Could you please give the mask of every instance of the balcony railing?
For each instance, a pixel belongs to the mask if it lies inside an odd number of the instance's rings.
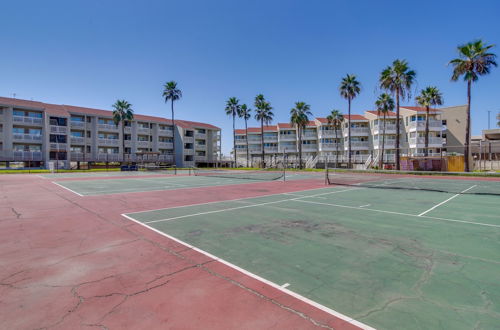
[[[317,151],[318,149],[318,145],[316,144],[303,144],[302,147],[302,151]]]
[[[171,130],[165,130],[159,129],[158,131],[158,135],[163,136],[172,137],[173,135],[173,131]]]
[[[187,155],[193,155],[194,153],[194,149],[184,149],[184,154]]]
[[[103,130],[110,131],[114,131],[118,130],[118,127],[114,124],[98,124],[97,127],[98,129]]]
[[[184,142],[187,143],[193,143],[194,141],[194,137],[192,136],[184,136],[183,139]]]
[[[50,125],[50,133],[61,134],[67,134],[68,129],[67,128],[66,126],[62,126]]]
[[[164,149],[173,149],[173,143],[169,142],[158,142],[158,147]]]
[[[42,135],[38,134],[26,134],[14,133],[13,135],[13,139],[17,141],[36,142],[41,142],[42,140]]]
[[[384,144],[384,148],[395,148],[395,144],[396,144],[395,140],[386,141],[388,140],[386,140]],[[374,148],[381,148],[382,146],[382,141],[380,138],[379,141],[374,141]]]
[[[42,152],[38,151],[1,151],[0,149],[0,160],[5,161],[42,161],[43,159]]]
[[[264,136],[264,142],[276,142],[278,141],[278,137],[277,135],[275,136]]]
[[[389,132],[395,131],[396,129],[396,125],[394,124],[386,124],[385,131],[386,129],[386,133]],[[382,133],[384,128],[382,123],[378,125],[374,126],[374,131],[379,131],[377,132]],[[399,128],[402,129],[402,127]]]
[[[136,141],[136,146],[140,148],[145,148],[150,147],[151,144],[150,141]]]
[[[297,135],[295,134],[280,134],[279,136],[279,140],[282,141],[296,141],[297,139]]]
[[[265,153],[277,153],[278,151],[278,147],[265,147],[264,149]]]
[[[295,146],[279,146],[278,148],[278,152],[282,153],[283,152],[289,153],[292,152],[297,152],[297,147]]]
[[[112,139],[100,138],[97,140],[98,144],[98,145],[107,146],[118,146],[120,141],[119,139]]]
[[[342,148],[342,144],[340,143],[321,143],[320,146],[320,150],[323,151],[334,151],[338,149],[341,150]]]
[[[195,149],[198,150],[206,150],[206,145],[204,144],[195,144]]]
[[[194,158],[195,161],[206,161],[207,159],[207,157],[205,156],[195,155]]]
[[[138,133],[147,134],[149,134],[151,130],[149,129],[151,128],[142,127],[138,127],[137,130]]]
[[[250,154],[261,153],[262,153],[262,149],[260,148],[250,148],[249,151]]]
[[[75,128],[82,128],[82,130],[85,126],[85,122],[79,121],[70,121],[70,127]]]
[[[367,135],[371,132],[370,131],[369,127],[353,127],[355,128],[351,128],[351,135]],[[348,134],[348,128],[345,128],[344,131],[344,136],[347,136]]]
[[[48,144],[51,150],[66,150],[68,145],[66,144],[68,143],[56,143],[52,142]]]
[[[70,139],[70,143],[73,144],[84,144],[85,142],[85,138],[81,137],[77,137],[71,136]]]
[[[351,141],[351,147],[354,148],[369,148],[369,142],[367,141]],[[349,144],[348,142],[347,142],[344,143],[344,147],[347,151]]]
[[[320,130],[319,133],[319,137],[321,138],[328,137],[332,138],[336,136],[336,133],[338,137],[342,136],[342,131],[340,130],[334,131],[336,130]]]
[[[195,133],[194,136],[196,139],[206,139],[206,134],[204,133]]]
[[[37,118],[25,116],[18,116],[14,115],[13,117],[13,121],[14,123],[33,124],[38,125],[42,125],[42,118]]]
[[[413,121],[409,123],[408,127],[411,128],[425,129],[425,120],[423,121]],[[436,120],[430,120],[429,123],[429,127],[432,128],[441,128],[442,126],[442,121]]]
[[[114,162],[122,161],[123,158],[121,154],[117,153],[99,153],[96,155],[96,159],[97,161]]]
[[[418,144],[425,144],[425,137],[417,137],[419,138],[414,137],[409,139],[409,144],[413,145]],[[429,145],[442,145],[443,141],[443,139],[439,137],[429,137]]]

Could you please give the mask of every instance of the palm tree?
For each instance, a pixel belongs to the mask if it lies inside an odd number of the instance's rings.
[[[112,114],[114,122],[117,128],[120,123],[122,124],[122,145],[123,161],[125,161],[125,122],[133,120],[134,114],[134,110],[132,109],[132,105],[125,100],[118,100],[112,105],[113,109],[113,113]]]
[[[304,102],[296,102],[295,107],[290,110],[290,120],[291,124],[297,128],[297,132],[299,140],[299,168],[302,169],[302,133],[306,126],[309,121],[309,117],[307,116],[312,116],[312,113],[310,111],[310,106]]]
[[[415,80],[416,72],[409,69],[408,62],[405,60],[396,59],[392,64],[382,71],[379,79],[380,87],[391,92],[394,96],[395,94],[396,102],[396,169],[400,170],[400,98],[405,99],[409,99],[411,96],[410,89]]]
[[[495,45],[487,45],[481,40],[477,40],[457,47],[459,57],[454,59],[449,62],[453,67],[453,74],[451,80],[456,82],[462,75],[467,84],[467,118],[465,144],[465,171],[470,172],[469,161],[470,127],[471,88],[473,83],[478,80],[480,76],[489,74],[492,67],[497,66],[495,54],[488,51]]]
[[[235,120],[236,116],[238,116],[240,112],[240,108],[239,101],[236,97],[230,97],[226,102],[226,104],[225,111],[227,115],[232,116],[233,122],[233,147],[234,159],[235,167],[237,167],[237,158],[236,143],[235,124]]]
[[[247,122],[251,117],[251,109],[246,106],[248,105],[244,104],[242,104],[239,113],[239,117],[244,119],[245,123],[246,149],[247,165],[248,167],[250,163],[249,156],[249,151],[248,146],[249,148],[248,139],[248,129]]]
[[[415,98],[418,104],[426,109],[426,115],[425,138],[425,146],[424,155],[428,157],[429,139],[429,124],[430,106],[443,105],[443,98],[441,93],[438,88],[433,86],[429,86],[422,90],[421,90],[420,94]]]
[[[498,113],[496,119],[497,117],[497,126],[500,127],[500,112]]]
[[[340,110],[336,110],[335,109],[331,111],[330,115],[327,116],[327,120],[330,125],[332,125],[335,131],[336,149],[336,157],[335,164],[336,168],[338,168],[338,148],[339,144],[338,135],[338,130],[339,130],[344,119],[344,117]]]
[[[379,97],[375,103],[377,110],[377,114],[380,118],[380,114],[383,114],[383,124],[382,141],[380,158],[379,163],[379,168],[383,170],[383,160],[385,143],[386,125],[386,117],[387,113],[394,110],[394,100],[390,95],[386,93],[382,93]]]
[[[261,93],[255,97],[254,103],[255,109],[255,116],[254,116],[256,120],[260,121],[261,125],[261,144],[262,152],[261,157],[262,163],[262,167],[265,167],[264,141],[264,124],[269,125],[272,120],[274,115],[271,110],[273,109],[268,101],[266,101],[263,95]]]
[[[339,86],[340,95],[344,98],[348,100],[348,115],[349,119],[348,130],[348,167],[351,168],[351,123],[350,119],[351,113],[351,103],[354,98],[360,93],[361,89],[359,81],[357,81],[356,76],[347,74],[341,81],[340,88]]]
[[[177,83],[174,81],[170,81],[166,83],[165,83],[163,87],[164,88],[163,92],[163,96],[166,104],[170,99],[171,103],[171,117],[173,129],[173,135],[172,139],[173,145],[173,149],[174,165],[176,165],[175,139],[175,132],[174,109],[174,101],[178,101],[182,96],[182,92],[181,90],[177,88]]]

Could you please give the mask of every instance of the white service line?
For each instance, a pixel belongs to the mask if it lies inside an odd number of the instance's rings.
[[[214,255],[213,255],[208,252],[198,248],[165,233],[149,226],[126,215],[127,214],[122,214],[122,216],[161,235],[166,237],[206,256],[246,275],[283,292],[299,300],[316,308],[365,330],[375,330],[375,329],[350,317],[347,316],[298,294],[279,285],[263,278],[259,276]]]
[[[235,207],[197,213],[162,219],[143,222],[146,224],[170,221],[185,218],[203,215],[223,212],[236,210],[241,209],[256,207],[273,204],[289,201],[293,201],[302,198],[306,198],[310,197],[312,198],[328,194],[333,194],[353,190],[357,190],[357,188],[352,189],[348,189],[336,191],[317,194],[309,196],[305,196],[281,200],[277,201],[267,202],[254,204]],[[149,212],[148,210],[144,212]]]
[[[283,288],[286,288],[291,285],[288,283],[286,283],[281,286]]]
[[[461,194],[466,192],[471,189],[477,186],[478,185],[474,185],[470,187],[457,194],[436,205],[421,213],[417,216],[422,216],[440,206],[455,198]]]
[[[81,197],[85,197],[85,196],[68,188],[62,185],[52,181],[52,183],[56,185],[73,193]]]
[[[452,219],[436,217],[428,216],[423,215],[423,216],[392,211],[379,210],[377,209],[363,208],[352,206],[340,205],[336,204],[319,202],[302,200],[300,199],[293,199],[296,201],[306,203],[322,205],[337,207],[344,208],[362,210],[390,214],[401,215],[410,217],[414,217],[428,219],[433,219],[443,221],[462,223],[475,225],[491,227],[500,228],[500,225],[484,223],[475,222],[463,220]]]

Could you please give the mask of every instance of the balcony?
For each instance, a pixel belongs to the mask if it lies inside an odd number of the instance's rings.
[[[318,149],[318,145],[316,144],[303,144],[302,147],[302,151],[304,152],[313,151],[317,151]]]
[[[260,148],[250,148],[249,151],[250,154],[260,154],[262,153],[262,149]]]
[[[369,142],[367,141],[351,141],[351,148],[352,150],[369,149]],[[348,150],[349,146],[349,144],[350,143],[346,142],[344,144],[344,150]]]
[[[237,145],[246,145],[246,139],[237,139],[235,140],[236,144]]]
[[[368,127],[353,127],[355,128],[351,128],[351,136],[366,136],[370,134],[370,128]],[[344,128],[344,136],[347,137],[348,135],[348,128]]]
[[[387,141],[387,139],[384,144],[384,149],[392,149],[396,148],[396,142],[395,140],[391,140]],[[382,146],[382,141],[381,139],[378,141],[374,141],[374,149],[380,149]]]
[[[293,146],[288,145],[282,146],[280,145],[278,148],[278,152],[283,153],[281,152],[289,153],[293,153],[297,152],[297,147],[292,145]]]
[[[123,161],[122,160],[122,155],[118,153],[98,153],[96,156],[96,161],[113,162]]]
[[[396,125],[394,124],[386,124],[385,130],[385,134],[395,134],[396,132]],[[373,134],[383,134],[383,129],[384,131],[383,124],[378,125],[374,126],[373,130]],[[400,125],[400,130],[403,131],[403,127],[401,126]]]
[[[194,155],[194,149],[184,149],[184,155]]]
[[[302,140],[314,140],[318,138],[318,136],[316,132],[312,133],[309,132],[307,133],[302,134]]]
[[[342,135],[342,131],[340,130],[320,130],[319,133],[319,138],[335,138],[336,136],[341,137]]]
[[[158,135],[161,136],[173,137],[173,130],[165,130],[159,129],[158,131]]]
[[[73,128],[79,128],[84,129],[85,127],[85,122],[81,121],[70,121],[70,127]]]
[[[11,118],[13,118],[13,123],[18,123],[35,125],[39,126],[42,125],[43,121],[43,119],[42,118],[38,118],[23,116],[15,116],[15,115]]]
[[[137,133],[140,134],[150,134],[151,131],[149,127],[144,127],[138,126],[137,129]]]
[[[426,122],[424,121],[414,121],[409,123],[408,128],[411,130],[420,130],[418,131],[425,130],[425,128]],[[430,120],[429,123],[429,130],[431,130],[436,131],[436,130],[440,131],[442,128],[442,121],[436,120]]]
[[[194,158],[195,161],[198,161],[203,162],[207,160],[207,157],[205,156],[195,155]]]
[[[38,134],[26,134],[14,133],[13,136],[13,140],[15,141],[30,142],[34,142],[41,143],[42,141],[42,135]]]
[[[262,141],[260,137],[259,138],[249,137],[248,142],[250,144],[261,144]]]
[[[158,148],[165,149],[173,149],[173,143],[169,142],[158,142]]]
[[[195,133],[194,135],[195,139],[206,139],[206,134],[204,133]]]
[[[0,151],[0,160],[9,161],[42,161],[43,159],[42,152],[38,151]]]
[[[265,147],[264,149],[265,153],[278,153],[278,147]]]
[[[50,133],[59,134],[67,134],[68,129],[67,128],[66,126],[62,126],[50,125]]]
[[[93,161],[93,159],[92,155],[88,153],[78,152],[71,152],[70,155],[70,161]]]
[[[149,148],[151,144],[151,142],[149,141],[136,141],[136,147],[141,148]]]
[[[118,129],[118,127],[114,124],[98,124],[97,127],[99,130],[110,131],[117,131]]]
[[[183,136],[183,142],[186,143],[194,143],[194,137],[192,136]]]
[[[103,146],[118,146],[120,141],[121,140],[115,139],[105,139],[99,138],[98,140],[97,138],[98,145]]]
[[[319,149],[321,151],[331,151],[342,150],[342,146],[343,147],[341,143],[321,143]]]
[[[278,137],[277,135],[275,136],[264,136],[264,142],[278,142]]]
[[[412,145],[416,145],[418,144],[424,146],[425,144],[425,137],[417,137],[419,138],[414,137],[409,139],[409,144]],[[440,137],[429,137],[429,145],[433,145],[442,146],[443,143],[443,139]]]
[[[279,136],[279,140],[282,141],[296,141],[297,139],[297,135],[295,134],[280,134]]]
[[[198,150],[206,150],[206,145],[204,144],[195,144],[195,149]]]
[[[57,143],[51,142],[49,145],[50,149],[53,150],[63,150],[63,151],[67,149],[67,143]]]
[[[174,159],[173,155],[164,154],[160,154],[159,156],[158,154],[158,160],[160,161],[169,162],[173,162],[174,160]]]
[[[85,138],[81,137],[79,137],[71,136],[70,139],[70,143],[73,144],[81,145],[85,143]]]

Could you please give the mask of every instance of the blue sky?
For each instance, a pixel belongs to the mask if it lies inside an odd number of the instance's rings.
[[[132,103],[136,112],[169,117],[168,109],[161,96],[162,84],[169,80],[177,81],[185,96],[176,105],[177,118],[208,122],[223,128],[223,151],[227,154],[231,146],[231,119],[224,114],[225,100],[233,95],[251,105],[256,94],[263,93],[274,108],[276,121],[288,122],[290,109],[296,100],[309,103],[314,116],[326,116],[331,109],[346,111],[346,101],[339,96],[338,85],[341,77],[348,73],[356,74],[362,84],[362,93],[353,103],[353,114],[372,109],[378,93],[377,82],[380,71],[397,58],[406,59],[417,72],[417,90],[429,85],[437,85],[444,94],[445,106],[466,104],[466,85],[462,82],[450,82],[451,68],[445,64],[456,55],[456,45],[480,38],[491,44],[500,44],[500,0],[482,1],[477,11],[475,3],[461,0],[443,1],[323,1],[315,0],[291,1],[257,0],[189,1],[24,1],[3,2],[0,24],[2,48],[0,55],[0,95],[50,102],[108,109],[116,99],[123,98]],[[500,68],[473,86],[472,122],[474,135],[487,127],[487,111],[491,109],[491,126],[495,126],[495,117],[500,109]],[[415,106],[415,100],[409,100],[406,104]],[[498,45],[493,51],[500,54]]]

